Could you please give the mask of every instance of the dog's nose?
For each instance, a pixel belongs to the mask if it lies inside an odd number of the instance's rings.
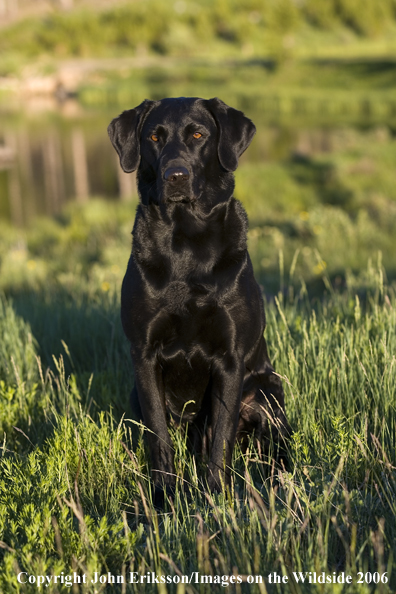
[[[181,167],[171,167],[165,170],[164,177],[165,181],[174,182],[180,182],[185,181],[189,179],[189,174],[188,170],[184,167],[180,166]]]

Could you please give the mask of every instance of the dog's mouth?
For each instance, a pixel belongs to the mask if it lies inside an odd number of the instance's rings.
[[[168,203],[188,203],[192,202],[192,198],[191,197],[181,193],[179,193],[175,194],[169,195],[165,197],[165,202]]]

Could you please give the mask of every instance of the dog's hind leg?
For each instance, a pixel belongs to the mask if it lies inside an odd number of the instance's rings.
[[[279,377],[275,372],[270,362],[264,338],[259,346],[260,364],[255,370],[248,372],[245,376],[237,434],[237,438],[243,450],[247,447],[249,438],[252,434],[259,441],[263,448],[265,453],[269,452],[272,446],[274,450],[274,457],[279,461],[287,462],[286,449],[286,442],[291,433],[291,429],[285,414],[283,386]]]

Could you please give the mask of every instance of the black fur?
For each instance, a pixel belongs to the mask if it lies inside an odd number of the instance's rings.
[[[153,478],[159,499],[162,486],[172,489],[175,483],[175,470],[171,442],[167,426],[170,415],[180,421],[188,421],[191,427],[195,448],[208,453],[208,487],[215,491],[229,485],[232,453],[236,438],[244,442],[253,432],[267,450],[271,439],[281,445],[289,433],[289,426],[284,413],[284,397],[281,383],[270,362],[264,337],[265,320],[262,295],[254,276],[247,248],[247,217],[242,205],[233,196],[235,171],[239,158],[249,145],[255,133],[255,126],[243,113],[227,106],[220,99],[175,98],[159,101],[145,101],[135,109],[124,112],[109,125],[109,136],[120,157],[121,166],[128,172],[138,169],[137,180],[140,199],[133,231],[133,247],[122,288],[121,316],[124,330],[131,344],[131,353],[135,371],[135,385],[132,395],[134,410],[147,426]]]

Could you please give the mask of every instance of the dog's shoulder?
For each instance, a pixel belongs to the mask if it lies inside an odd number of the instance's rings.
[[[227,230],[235,232],[235,239],[242,243],[245,248],[248,228],[248,219],[247,214],[241,202],[234,197],[232,197],[228,204],[227,222]]]

